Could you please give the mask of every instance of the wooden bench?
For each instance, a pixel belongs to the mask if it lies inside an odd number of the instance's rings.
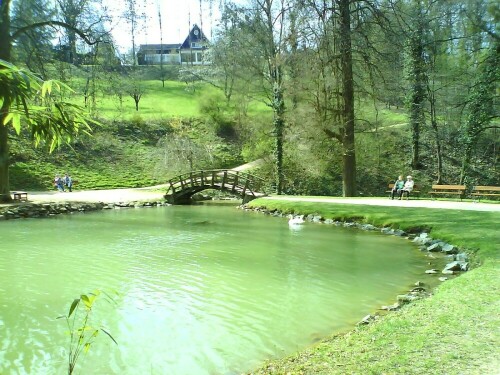
[[[451,195],[458,195],[460,199],[461,200],[462,200],[465,194],[466,186],[464,185],[432,185],[432,191],[428,192],[433,196],[436,194]]]
[[[27,199],[28,193],[23,191],[14,191],[13,193],[12,191],[13,199],[16,200],[23,200],[27,201]]]
[[[481,196],[489,196],[496,197],[500,196],[500,187],[496,186],[474,186],[471,193],[471,196],[477,196],[479,201]]]
[[[418,198],[420,194],[419,186],[416,184],[415,183],[413,190],[411,191],[411,195],[414,196],[416,196]],[[389,183],[388,186],[388,190],[386,190],[386,193],[391,193],[394,186],[394,183]],[[408,193],[407,195],[407,201],[409,198]]]

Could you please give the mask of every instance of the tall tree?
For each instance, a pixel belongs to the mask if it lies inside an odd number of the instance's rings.
[[[1,0],[0,5],[0,58],[3,62],[0,67],[0,201],[10,201],[9,164],[9,149],[8,138],[10,125],[19,131],[21,126],[21,115],[25,114],[26,123],[36,139],[41,140],[46,137],[54,147],[60,140],[67,139],[82,126],[87,127],[88,119],[82,115],[78,107],[73,104],[60,101],[54,101],[55,96],[51,96],[50,83],[37,83],[38,79],[27,72],[22,72],[10,63],[12,56],[12,43],[22,35],[32,29],[53,25],[72,29],[72,27],[61,22],[51,20],[29,24],[12,31],[11,26],[10,0]],[[30,110],[30,99],[38,96],[37,100],[45,105],[34,107]],[[73,30],[90,43],[93,43],[88,36],[79,30]]]
[[[7,201],[11,199],[10,195],[9,172],[9,151],[8,138],[7,117],[10,111],[12,101],[15,100],[11,92],[11,84],[6,78],[9,74],[7,67],[0,65],[0,77],[4,77],[0,82],[0,97],[2,101],[0,109],[0,201]],[[0,60],[11,61],[11,46],[12,40],[10,32],[10,0],[5,0],[0,3]]]
[[[226,20],[231,20],[235,25],[228,30],[239,30],[239,32],[225,36],[235,38],[234,44],[244,46],[239,54],[235,63],[239,64],[239,68],[244,70],[254,78],[249,83],[256,95],[265,96],[266,104],[271,108],[273,115],[274,163],[275,186],[277,194],[282,194],[284,181],[283,162],[283,157],[285,122],[285,111],[284,70],[286,63],[286,39],[288,23],[288,11],[291,3],[287,0],[251,0],[249,7],[238,7],[233,5],[225,8]],[[233,41],[227,41],[231,46]]]
[[[340,60],[342,72],[343,100],[343,108],[342,119],[344,123],[343,130],[341,134],[341,141],[343,148],[343,195],[347,197],[355,196],[356,192],[356,164],[354,134],[355,125],[354,108],[354,94],[353,65],[351,45],[351,21],[350,0],[340,0],[338,4],[339,8],[340,36]]]
[[[230,102],[234,91],[236,82],[244,80],[244,76],[236,61],[238,61],[238,51],[243,50],[243,45],[244,39],[238,36],[241,34],[238,24],[238,11],[233,8],[234,4],[225,4],[222,10],[221,18],[215,40],[208,51],[208,59],[212,64],[209,70],[209,73],[204,75],[203,79],[222,91],[227,102]]]
[[[48,77],[46,69],[46,63],[50,58],[52,54],[52,43],[51,45],[52,34],[50,30],[46,28],[29,29],[27,32],[19,36],[16,42],[16,48],[14,52],[14,58],[16,62],[23,62],[32,71],[41,74],[45,79]],[[19,0],[13,3],[12,16],[12,29],[16,30],[25,26],[35,23],[55,18],[55,10],[50,4],[48,0]]]
[[[487,56],[484,61],[480,66],[480,72],[474,82],[469,94],[469,98],[467,106],[467,117],[462,132],[462,137],[463,155],[460,179],[461,184],[465,183],[468,174],[472,156],[479,137],[482,132],[488,128],[490,123],[493,118],[498,118],[500,114],[494,109],[494,98],[500,82],[500,40],[496,39],[494,42]],[[500,128],[497,126],[493,125],[493,127]]]
[[[74,64],[75,63],[80,63],[77,53],[77,34],[75,30],[79,29],[83,30],[87,29],[88,20],[86,18],[92,13],[92,4],[93,0],[57,0],[61,21],[70,26],[70,28],[64,28],[68,50],[67,62]]]
[[[406,100],[409,116],[409,120],[411,132],[411,157],[410,164],[413,169],[418,169],[421,167],[420,158],[420,132],[425,123],[426,82],[428,82],[426,70],[426,65],[424,53],[424,42],[425,16],[422,4],[422,0],[413,0],[410,13],[410,28],[406,48],[406,77],[408,88]]]
[[[356,184],[355,118],[354,84],[352,32],[352,23],[353,15],[358,11],[358,7],[349,0],[333,0],[322,3],[313,1],[306,2],[312,16],[309,22],[309,33],[314,41],[309,48],[313,51],[317,76],[315,80],[316,89],[313,102],[318,118],[319,125],[330,139],[339,142],[341,146],[342,162],[342,190],[344,196],[355,196],[357,191]]]
[[[130,29],[130,34],[132,47],[131,51],[132,65],[135,66],[137,65],[136,47],[136,37],[142,23],[146,18],[141,0],[125,0],[125,9],[122,16],[126,21],[129,25]]]
[[[158,14],[158,18],[160,33],[160,79],[162,82],[162,87],[165,87],[165,81],[166,75],[164,71],[163,50],[163,36],[162,21],[162,17],[161,10],[159,2],[157,5]]]

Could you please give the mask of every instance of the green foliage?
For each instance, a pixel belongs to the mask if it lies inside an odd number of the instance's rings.
[[[70,92],[71,88],[63,83],[55,80],[43,81],[28,71],[20,69],[10,63],[0,60],[0,78],[2,87],[7,88],[11,105],[8,112],[3,119],[3,126],[11,125],[19,136],[23,123],[29,128],[35,145],[47,142],[51,151],[64,142],[69,142],[72,137],[79,132],[89,134],[91,128],[90,124],[95,123],[86,115],[84,110],[78,105],[62,100],[66,92]],[[1,100],[6,100],[4,96]]]
[[[231,117],[231,110],[223,94],[218,91],[208,92],[199,100],[200,114],[205,117],[210,124],[214,127],[215,133],[219,136],[227,139],[231,139],[236,137],[235,121]]]
[[[102,332],[105,334],[117,345],[116,341],[107,330],[102,327],[97,328],[92,325],[91,318],[93,309],[97,300],[101,293],[99,290],[90,293],[81,295],[73,301],[67,314],[59,317],[65,319],[67,325],[70,338],[68,349],[68,374],[70,375],[74,373],[77,364],[82,354],[87,354],[94,343],[99,333]]]
[[[120,128],[111,127],[111,129],[101,129],[91,137],[80,137],[68,146],[63,146],[57,149],[51,154],[40,148],[36,149],[30,148],[29,138],[22,138],[13,140],[11,148],[13,163],[10,169],[11,186],[15,189],[42,190],[53,190],[52,180],[56,174],[70,173],[75,181],[74,190],[151,186],[165,181],[155,179],[153,168],[155,162],[151,155],[151,143],[155,145],[154,134],[140,131],[125,135],[113,133],[114,129],[125,132]],[[123,127],[130,130],[130,124]]]
[[[500,80],[500,42],[497,41],[495,46],[490,51],[484,62],[481,66],[480,73],[476,79],[469,95],[469,102],[467,108],[467,115],[466,122],[462,131],[462,144],[464,151],[461,176],[461,181],[464,182],[468,174],[468,167],[475,147],[479,138],[480,133],[484,131],[484,129],[498,113],[494,112],[494,98],[496,86]]]

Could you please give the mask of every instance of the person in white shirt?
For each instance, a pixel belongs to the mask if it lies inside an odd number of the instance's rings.
[[[405,193],[407,194],[407,198],[409,198],[410,193],[413,189],[414,185],[414,180],[413,182],[412,176],[407,176],[407,180],[405,182],[403,187],[400,191],[399,195],[399,199],[400,201],[402,197]]]

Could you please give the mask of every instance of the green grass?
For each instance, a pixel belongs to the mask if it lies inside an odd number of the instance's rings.
[[[383,126],[391,126],[399,124],[406,124],[408,121],[408,116],[404,108],[397,109],[393,106],[391,109],[385,108],[380,104],[375,107],[373,102],[366,100],[360,100],[356,109],[357,117],[373,124],[378,123],[378,127]],[[360,122],[360,125],[363,126],[363,123]]]
[[[139,116],[144,120],[159,120],[174,117],[187,118],[198,117],[201,115],[200,110],[200,103],[204,98],[217,92],[220,96],[220,90],[216,90],[213,86],[203,83],[188,86],[186,83],[177,81],[165,81],[165,87],[162,86],[162,82],[158,80],[144,80],[139,84],[143,93],[139,103],[139,111],[135,110],[135,103],[132,97],[124,93],[121,105],[117,95],[104,94],[101,92],[97,95],[96,102],[96,114],[98,118],[116,121],[117,120],[124,120],[128,121]],[[270,112],[269,108],[259,101],[255,101],[250,104],[248,110],[253,115]],[[72,96],[72,101],[81,105],[83,104],[83,95],[79,92],[82,90],[77,90]],[[73,78],[73,85],[77,87],[82,87],[82,80],[78,78]]]
[[[498,231],[500,224],[500,214],[493,212],[385,207],[294,201],[264,200],[260,199],[248,203],[252,207],[264,206],[269,209],[305,214],[315,213],[327,218],[347,220],[352,219],[380,226],[391,226],[409,230],[429,230],[433,238],[439,238],[467,249],[475,254],[475,260],[480,266],[440,285],[431,297],[417,302],[387,316],[372,324],[330,337],[319,344],[286,358],[270,361],[255,372],[261,374],[492,374],[498,374],[500,353],[500,238]]]
[[[65,146],[48,155],[43,149],[29,149],[29,139],[16,139],[12,142],[11,149],[17,156],[18,161],[12,164],[9,170],[11,190],[30,190],[41,191],[54,189],[52,182],[56,173],[62,175],[67,172],[71,174],[75,183],[74,190],[151,186],[165,181],[154,175],[155,163],[151,156],[151,148],[136,140],[123,137],[119,138],[106,133],[98,133],[94,137],[86,139],[75,149]]]
[[[130,96],[125,95],[121,106],[117,96],[102,96],[97,99],[97,112],[100,118],[128,120],[138,115],[145,119],[154,119],[174,117],[194,117],[199,116],[199,108],[198,103],[199,99],[207,89],[204,85],[193,92],[189,90],[185,83],[173,81],[165,81],[165,88],[160,81],[143,81],[141,84],[144,93],[139,103],[139,111],[135,111],[135,102]]]

